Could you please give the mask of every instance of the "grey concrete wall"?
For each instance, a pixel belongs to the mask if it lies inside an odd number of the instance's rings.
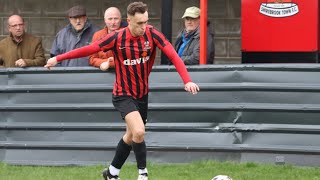
[[[57,32],[68,23],[66,16],[66,11],[72,6],[78,4],[82,4],[86,6],[89,19],[95,24],[103,28],[103,14],[105,9],[111,6],[119,7],[122,11],[123,17],[126,17],[125,11],[127,6],[133,0],[54,0],[0,0],[0,40],[9,34],[8,33],[6,25],[6,21],[9,16],[15,13],[21,15],[25,18],[27,31],[35,35],[42,37],[43,41],[43,45],[47,54],[50,50],[53,39]],[[211,25],[214,30],[215,35],[216,57],[216,63],[220,64],[231,63],[241,63],[241,40],[240,35],[241,25],[240,21],[241,13],[241,0],[208,0],[208,18],[211,22]],[[194,5],[199,7],[200,0],[173,0],[173,20],[172,39],[175,43],[175,38],[180,29],[183,27],[181,17],[185,9],[186,8]],[[149,0],[145,1],[149,6],[150,25],[151,24],[161,30],[161,1],[157,0]],[[159,57],[158,59],[156,63],[159,63]]]

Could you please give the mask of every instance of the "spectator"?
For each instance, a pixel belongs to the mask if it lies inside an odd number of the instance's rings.
[[[186,9],[184,14],[181,19],[184,19],[184,23],[185,29],[180,32],[177,38],[175,45],[175,49],[180,57],[184,61],[185,65],[199,65],[200,55],[200,9],[196,7],[193,6]],[[210,23],[208,20],[207,39],[207,58],[206,63],[209,64],[213,64],[215,48],[214,48],[212,31],[210,27]]]
[[[124,27],[128,24],[122,23],[121,14],[120,10],[115,7],[111,7],[105,10],[104,19],[106,25],[103,29],[97,32],[93,35],[92,42],[99,40],[108,34],[116,30],[120,29],[120,27]],[[100,70],[105,71],[110,68],[114,68],[114,59],[113,54],[111,50],[110,50],[106,52],[100,51],[92,55],[89,60],[90,65],[101,68],[100,69]]]
[[[80,47],[90,44],[93,35],[99,28],[90,23],[87,18],[86,13],[86,9],[82,6],[78,5],[69,9],[68,12],[69,21],[70,23],[57,33],[50,52],[52,58],[53,57],[59,55]],[[78,58],[71,61],[69,60],[61,62],[58,66],[68,67],[83,66],[89,66],[89,57],[81,57],[83,58]]]
[[[13,15],[8,18],[7,25],[10,35],[4,39],[0,41],[0,67],[7,67],[5,68],[14,67],[24,67],[39,66],[43,66],[46,60],[44,55],[44,51],[42,47],[42,42],[41,38],[32,35],[25,32],[25,24],[24,20],[21,16],[17,15]]]

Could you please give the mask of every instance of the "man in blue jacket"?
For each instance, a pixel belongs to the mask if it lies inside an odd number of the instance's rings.
[[[179,34],[176,41],[175,45],[175,49],[180,57],[184,61],[185,65],[199,65],[200,55],[200,9],[197,7],[192,6],[186,9],[184,14],[181,19],[184,19],[184,24],[185,28]],[[210,22],[208,22],[207,35],[207,60],[206,64],[213,64],[215,48],[214,49],[213,36],[212,31],[210,26]]]
[[[78,5],[69,9],[67,14],[69,19],[70,23],[57,33],[50,52],[52,58],[53,57],[65,53],[74,49],[88,45],[91,41],[94,33],[99,30],[99,28],[90,23],[86,15],[86,9],[82,6]],[[61,62],[58,66],[68,67],[83,66],[89,66],[89,57],[84,57],[82,58],[78,58],[74,60],[70,61],[69,60]]]

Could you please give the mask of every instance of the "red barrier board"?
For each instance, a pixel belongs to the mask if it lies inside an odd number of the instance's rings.
[[[319,27],[318,29],[319,17],[319,7],[318,0],[242,0],[242,17],[241,21],[242,25],[242,51],[245,52],[313,52],[318,51]]]

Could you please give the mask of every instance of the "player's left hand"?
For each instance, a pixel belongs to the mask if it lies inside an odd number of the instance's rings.
[[[184,89],[189,92],[193,94],[197,94],[198,91],[200,91],[200,89],[198,85],[192,82],[188,82],[187,85],[186,83]]]

